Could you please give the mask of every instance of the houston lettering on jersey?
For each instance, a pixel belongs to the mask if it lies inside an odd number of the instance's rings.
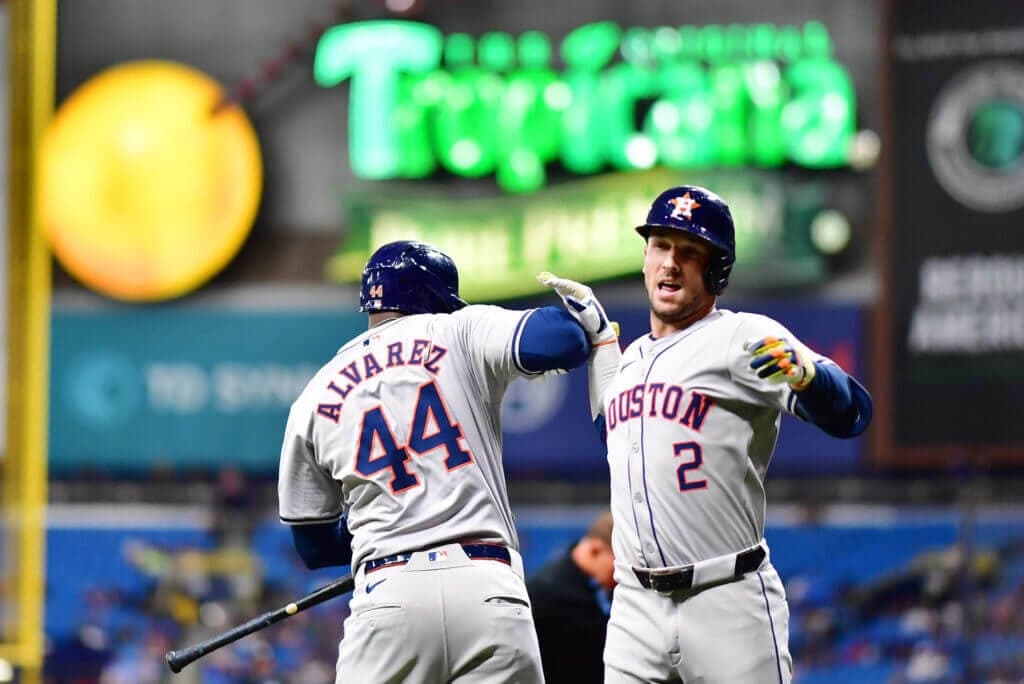
[[[677,422],[699,432],[714,402],[711,398],[697,391],[690,391],[688,401],[685,400],[686,391],[680,386],[656,382],[647,384],[639,384],[621,392],[609,402],[605,412],[607,430],[612,431],[621,423],[645,415],[649,417],[658,417]]]
[[[354,360],[342,368],[338,373],[339,379],[330,381],[326,388],[342,400],[335,403],[319,403],[317,410],[317,414],[338,423],[344,400],[362,382],[390,368],[406,366],[421,366],[435,377],[440,370],[439,362],[447,352],[446,348],[424,339],[415,339],[411,343],[399,341],[386,345],[386,359],[383,352],[367,352],[358,360]]]

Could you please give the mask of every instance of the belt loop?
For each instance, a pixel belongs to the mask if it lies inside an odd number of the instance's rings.
[[[518,576],[520,580],[525,581],[525,574],[524,565],[521,554],[514,549],[509,547],[508,550],[511,560],[510,565],[514,573]]]

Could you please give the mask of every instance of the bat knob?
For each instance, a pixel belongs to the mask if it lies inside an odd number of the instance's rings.
[[[179,673],[183,667],[178,660],[178,652],[171,650],[164,655],[169,668],[174,673]]]

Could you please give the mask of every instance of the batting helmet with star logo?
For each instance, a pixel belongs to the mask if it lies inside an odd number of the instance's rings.
[[[730,209],[723,199],[708,189],[699,186],[685,185],[670,188],[661,193],[652,204],[645,223],[636,227],[636,231],[647,240],[652,228],[657,227],[684,231],[709,243],[715,250],[705,272],[705,283],[709,292],[718,295],[726,288],[731,270],[735,260],[735,231]]]

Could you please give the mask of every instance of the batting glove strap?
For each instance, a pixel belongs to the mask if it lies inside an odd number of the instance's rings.
[[[557,277],[547,271],[537,275],[538,281],[554,290],[559,295],[568,311],[581,325],[587,333],[592,345],[596,346],[617,340],[618,332],[609,321],[607,315],[589,287],[576,281]]]
[[[784,338],[772,337],[749,340],[743,347],[753,357],[748,365],[758,377],[773,382],[786,382],[796,391],[801,391],[807,388],[815,376],[816,371],[810,351]]]

